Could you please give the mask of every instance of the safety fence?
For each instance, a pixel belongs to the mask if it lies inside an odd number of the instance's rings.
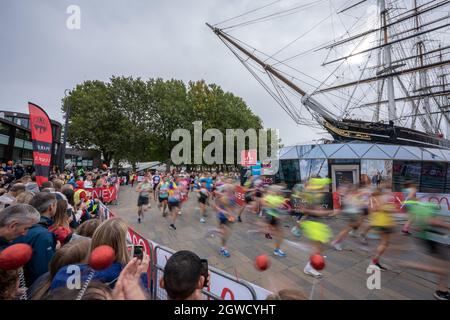
[[[216,268],[209,266],[210,276],[209,286],[203,289],[204,300],[265,300],[267,296],[271,294],[268,290],[224,272]],[[150,258],[150,264],[147,273],[148,290],[151,294],[153,300],[166,300],[167,296],[166,291],[160,287],[160,280],[164,274],[164,268],[167,261],[176,251],[161,245],[153,241],[147,239],[130,227],[128,227],[127,242],[133,245],[139,245],[143,247],[145,252]],[[99,207],[101,220],[104,220],[116,217],[116,215],[106,206],[101,201]]]

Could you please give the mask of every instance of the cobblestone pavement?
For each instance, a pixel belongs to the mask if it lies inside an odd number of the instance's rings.
[[[257,229],[257,221],[261,219],[254,214],[248,212],[244,214],[242,223],[235,222],[232,226],[233,231],[228,246],[232,257],[226,258],[219,255],[220,237],[206,237],[207,229],[217,227],[215,213],[208,207],[209,216],[206,223],[200,223],[200,215],[195,194],[191,193],[189,199],[183,206],[182,213],[176,221],[177,231],[170,230],[168,220],[161,215],[155,201],[151,200],[151,209],[147,212],[143,223],[137,224],[137,194],[131,186],[122,186],[119,195],[119,203],[109,207],[118,215],[145,237],[167,247],[177,250],[191,250],[203,258],[207,258],[210,265],[272,291],[288,288],[296,288],[302,290],[309,296],[313,284],[314,278],[303,273],[303,269],[310,256],[304,247],[306,241],[303,237],[297,238],[290,231],[295,222],[289,219],[284,221],[283,227],[287,241],[283,243],[282,248],[288,255],[284,258],[275,257],[272,252],[274,240],[265,239],[264,234],[248,232]],[[422,253],[422,249],[412,238],[401,235],[399,229],[393,237],[391,244],[381,261],[390,269],[381,273],[381,289],[368,290],[367,285],[367,270],[371,254],[378,244],[377,239],[369,240],[369,245],[364,247],[354,238],[348,238],[344,243],[344,250],[339,252],[327,245],[323,253],[326,257],[326,267],[322,271],[323,277],[314,291],[314,299],[385,299],[389,300],[408,299],[432,299],[436,284],[435,276],[417,271],[405,270],[396,266],[396,259],[426,260],[427,256]],[[269,255],[271,262],[270,268],[262,273],[254,269],[254,258],[261,254]],[[345,222],[338,217],[325,219],[336,235]]]

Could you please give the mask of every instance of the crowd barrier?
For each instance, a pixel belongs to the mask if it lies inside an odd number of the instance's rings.
[[[208,300],[265,300],[268,295],[272,294],[272,292],[244,280],[238,278],[213,267],[209,266],[210,274],[210,279],[209,286],[203,289],[204,298]],[[147,273],[148,279],[148,289],[151,293],[152,299],[159,300],[165,300],[167,297],[165,290],[160,287],[160,280],[163,275],[166,262],[175,251],[145,238],[129,226],[127,237],[128,242],[134,245],[139,245],[143,246],[145,252],[150,258],[150,265]],[[107,206],[100,202],[99,208],[100,212],[100,216],[103,221],[117,216]]]
[[[119,191],[120,183],[118,182],[113,186],[97,188],[85,188],[84,190],[88,191],[94,199],[101,199],[103,203],[108,203],[117,204],[118,200]]]

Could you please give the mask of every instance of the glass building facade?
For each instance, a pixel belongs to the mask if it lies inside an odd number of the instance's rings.
[[[280,150],[280,177],[290,188],[297,183],[304,183],[313,177],[328,177],[332,179],[332,187],[334,192],[338,185],[344,181],[358,183],[362,181],[378,186],[382,184],[395,192],[402,191],[405,181],[413,181],[418,187],[419,192],[428,193],[450,193],[450,150],[417,147],[350,142],[327,144],[290,146]]]
[[[4,163],[11,160],[15,163],[20,163],[26,166],[33,164],[33,147],[30,128],[29,118],[28,114],[4,111],[0,111],[0,161]],[[52,157],[51,161],[52,165],[56,165],[58,160],[58,155],[61,137],[61,124],[55,121],[51,120],[53,136],[52,153]]]

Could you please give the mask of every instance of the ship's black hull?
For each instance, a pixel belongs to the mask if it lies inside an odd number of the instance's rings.
[[[333,137],[337,141],[344,142],[358,140],[368,142],[372,142],[403,145],[416,146],[432,148],[450,149],[450,141],[442,138],[415,130],[396,126],[389,124],[377,123],[355,120],[344,120],[340,121],[325,119],[323,124],[327,130]]]

